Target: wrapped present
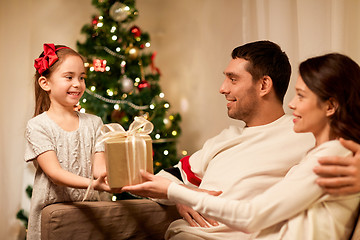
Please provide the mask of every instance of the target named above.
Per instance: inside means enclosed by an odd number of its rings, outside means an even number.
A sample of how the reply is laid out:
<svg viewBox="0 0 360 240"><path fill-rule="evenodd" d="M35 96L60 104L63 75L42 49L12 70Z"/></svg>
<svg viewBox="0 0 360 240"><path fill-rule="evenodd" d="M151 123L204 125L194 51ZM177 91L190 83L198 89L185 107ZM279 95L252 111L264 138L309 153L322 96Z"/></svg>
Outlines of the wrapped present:
<svg viewBox="0 0 360 240"><path fill-rule="evenodd" d="M111 188L119 188L124 186L137 184L143 182L140 173L140 169L153 173L153 158L152 141L149 135L153 129L153 124L142 117L135 117L134 121L130 126L128 131L125 131L121 125L112 123L104 125L102 129L102 135L101 140L105 146L106 165L108 182Z"/></svg>

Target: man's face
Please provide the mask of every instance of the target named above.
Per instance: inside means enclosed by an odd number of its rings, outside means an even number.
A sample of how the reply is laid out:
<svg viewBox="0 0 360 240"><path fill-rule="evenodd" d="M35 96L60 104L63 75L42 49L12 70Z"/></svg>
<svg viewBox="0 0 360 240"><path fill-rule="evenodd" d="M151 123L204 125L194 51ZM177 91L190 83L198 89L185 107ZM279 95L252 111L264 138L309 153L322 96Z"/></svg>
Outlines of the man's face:
<svg viewBox="0 0 360 240"><path fill-rule="evenodd" d="M220 88L220 93L225 95L225 96L228 101L227 105L228 111L228 116L235 119L242 120L248 124L252 121L254 115L255 115L259 101L259 95L256 88L256 84L254 84L251 75L246 69L247 64L250 62L241 58L237 58L231 60L224 72L225 78L223 83Z"/></svg>

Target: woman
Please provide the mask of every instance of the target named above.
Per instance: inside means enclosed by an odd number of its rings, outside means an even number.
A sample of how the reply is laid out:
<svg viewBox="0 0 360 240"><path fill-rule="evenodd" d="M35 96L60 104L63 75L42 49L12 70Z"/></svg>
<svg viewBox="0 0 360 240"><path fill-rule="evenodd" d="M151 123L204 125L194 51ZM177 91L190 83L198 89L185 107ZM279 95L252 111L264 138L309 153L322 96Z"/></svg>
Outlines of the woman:
<svg viewBox="0 0 360 240"><path fill-rule="evenodd" d="M359 200L359 195L341 196L333 196L325 193L323 189L316 184L317 175L313 173L314 166L318 165L318 158L325 156L346 156L352 153L341 145L339 139L342 138L360 142L360 67L348 57L340 54L328 54L322 56L311 58L302 63L299 68L300 75L296 84L296 95L288 106L293 110L294 120L294 131L298 133L311 132L316 140L316 146L310 150L299 164L290 169L284 179L260 195L249 201L239 200L230 200L191 190L162 178L148 173L143 173L144 178L149 181L136 186L125 186L122 191L129 191L140 195L158 198L166 198L179 203L188 205L202 214L240 231L251 233L253 239L348 239L351 233L358 210Z"/></svg>

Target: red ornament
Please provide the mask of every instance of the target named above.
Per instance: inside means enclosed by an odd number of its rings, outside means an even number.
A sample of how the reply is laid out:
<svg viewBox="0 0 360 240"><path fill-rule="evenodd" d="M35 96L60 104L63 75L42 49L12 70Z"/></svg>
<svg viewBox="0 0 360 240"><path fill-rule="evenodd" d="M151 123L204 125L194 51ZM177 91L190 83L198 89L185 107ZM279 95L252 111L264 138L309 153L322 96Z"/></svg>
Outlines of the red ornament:
<svg viewBox="0 0 360 240"><path fill-rule="evenodd" d="M150 85L148 81L144 80L143 80L139 83L138 88L139 90L143 90L145 88L150 88Z"/></svg>
<svg viewBox="0 0 360 240"><path fill-rule="evenodd" d="M97 25L99 21L98 17L94 17L92 21L93 26L94 25Z"/></svg>
<svg viewBox="0 0 360 240"><path fill-rule="evenodd" d="M130 28L130 32L132 33L134 37L140 37L141 36L141 32L140 28L134 25L134 26Z"/></svg>
<svg viewBox="0 0 360 240"><path fill-rule="evenodd" d="M93 66L95 71L98 72L104 72L105 70L106 64L106 60L96 59L94 59L93 62Z"/></svg>

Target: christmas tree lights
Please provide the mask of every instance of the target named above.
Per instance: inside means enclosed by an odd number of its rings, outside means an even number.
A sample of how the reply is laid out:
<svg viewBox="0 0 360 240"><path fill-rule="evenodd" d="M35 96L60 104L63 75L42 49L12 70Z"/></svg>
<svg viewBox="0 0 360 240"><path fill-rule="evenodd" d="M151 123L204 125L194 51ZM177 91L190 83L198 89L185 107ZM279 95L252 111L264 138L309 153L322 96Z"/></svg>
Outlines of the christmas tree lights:
<svg viewBox="0 0 360 240"><path fill-rule="evenodd" d="M135 0L93 0L92 4L98 9L99 14L94 16L82 29L82 33L86 35L85 42L77 43L78 50L86 59L87 78L86 82L88 87L80 103L81 107L80 111L91 113L100 116L104 123L117 122L127 129L135 116L143 116L154 124L154 129L150 136L153 140L154 160L154 171L156 172L163 168L172 166L179 161L176 146L176 140L181 134L180 124L181 118L179 114L169 112L171 105L165 98L165 94L161 90L159 83L160 77L160 70L155 65L154 61L156 54L150 51L150 35L133 23L139 14L135 6Z"/></svg>

